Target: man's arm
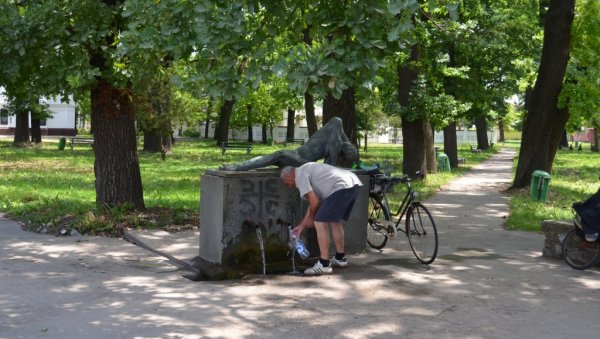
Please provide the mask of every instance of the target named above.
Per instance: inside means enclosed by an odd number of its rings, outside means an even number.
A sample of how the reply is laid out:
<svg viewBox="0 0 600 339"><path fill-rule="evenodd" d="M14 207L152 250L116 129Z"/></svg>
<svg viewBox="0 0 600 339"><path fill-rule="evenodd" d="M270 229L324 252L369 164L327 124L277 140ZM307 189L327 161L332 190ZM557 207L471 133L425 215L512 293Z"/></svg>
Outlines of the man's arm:
<svg viewBox="0 0 600 339"><path fill-rule="evenodd" d="M294 234L298 236L302 233L305 228L309 228L314 227L314 219L318 210L320 201L316 194L311 191L306 194L306 197L309 203L309 206L305 215L303 219L293 230Z"/></svg>

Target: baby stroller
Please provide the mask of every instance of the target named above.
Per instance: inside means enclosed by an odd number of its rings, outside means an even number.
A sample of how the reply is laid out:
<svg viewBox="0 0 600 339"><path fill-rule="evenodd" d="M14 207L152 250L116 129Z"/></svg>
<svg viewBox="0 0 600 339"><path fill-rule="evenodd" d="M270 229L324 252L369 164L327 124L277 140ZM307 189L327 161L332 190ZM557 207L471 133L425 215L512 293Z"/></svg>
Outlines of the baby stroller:
<svg viewBox="0 0 600 339"><path fill-rule="evenodd" d="M580 270L584 270L593 266L600 262L600 190L583 202L573 203L572 208L575 214L574 225L575 223L575 229L571 231L566 235L562 245L562 251L565 262L574 269Z"/></svg>

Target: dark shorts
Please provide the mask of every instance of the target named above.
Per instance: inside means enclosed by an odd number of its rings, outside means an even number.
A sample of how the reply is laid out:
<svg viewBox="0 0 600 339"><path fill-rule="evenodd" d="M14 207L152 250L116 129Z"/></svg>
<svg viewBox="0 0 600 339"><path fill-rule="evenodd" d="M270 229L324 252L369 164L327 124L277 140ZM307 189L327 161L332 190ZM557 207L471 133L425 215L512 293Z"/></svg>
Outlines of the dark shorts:
<svg viewBox="0 0 600 339"><path fill-rule="evenodd" d="M352 209L359 192L360 186L357 186L337 191L332 194L323 201L321 203L315 217L315 221L320 222L339 222L342 220L348 220Z"/></svg>

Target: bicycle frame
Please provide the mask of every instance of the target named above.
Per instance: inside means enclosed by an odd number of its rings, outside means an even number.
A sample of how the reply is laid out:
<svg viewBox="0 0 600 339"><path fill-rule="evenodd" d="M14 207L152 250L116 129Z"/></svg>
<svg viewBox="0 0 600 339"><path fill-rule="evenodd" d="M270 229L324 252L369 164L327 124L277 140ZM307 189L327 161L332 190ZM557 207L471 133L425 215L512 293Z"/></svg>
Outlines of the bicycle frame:
<svg viewBox="0 0 600 339"><path fill-rule="evenodd" d="M422 205L418 198L417 192L413 190L411 182L413 179L405 175L401 177L380 176L377 172L371 176L370 187L369 215L367 229L367 243L372 247L379 250L386 246L387 240L395 237L400 231L407 236L412 252L421 263L428 265L434 261L438 251L438 238L435 223L431 214L426 207ZM405 184L407 188L406 193L393 212L390 211L390 203L388 195L391 188L400 183ZM421 173L417 172L415 178L420 177ZM401 226L402 221L406 222Z"/></svg>
<svg viewBox="0 0 600 339"><path fill-rule="evenodd" d="M401 231L404 233L406 233L402 227L399 227L400 223L403 219L407 212L409 207L412 203L416 201L416 192L412 189L411 179L407 177L405 181L407 187L407 191L403 199L397 206L395 214L390 207L389 201L386 193L388 189L396 185L393 180L386 182L382 189L380 193L376 193L381 199L381 200L385 205L390 215L390 216L397 217L394 227L397 231Z"/></svg>

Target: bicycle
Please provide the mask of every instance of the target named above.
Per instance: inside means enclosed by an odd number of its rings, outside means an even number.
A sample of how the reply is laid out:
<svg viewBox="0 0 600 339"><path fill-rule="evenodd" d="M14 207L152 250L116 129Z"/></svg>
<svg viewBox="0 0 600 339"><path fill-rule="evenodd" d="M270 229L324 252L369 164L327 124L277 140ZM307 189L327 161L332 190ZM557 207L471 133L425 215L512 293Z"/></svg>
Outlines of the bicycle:
<svg viewBox="0 0 600 339"><path fill-rule="evenodd" d="M581 206L581 202L573 204L573 209L575 213L574 229L568 232L562 243L562 252L565 262L574 269L579 270L584 270L596 265L600 262L600 237L594 241L587 241L585 238L585 233L582 225L583 223L580 217L575 211L576 207Z"/></svg>
<svg viewBox="0 0 600 339"><path fill-rule="evenodd" d="M378 169L366 172L370 175L369 212L367 238L367 244L376 249L381 249L386 246L388 239L393 239L400 232L404 233L407 237L412 251L417 259L424 264L430 264L435 260L438 249L438 238L437 229L432 216L428 210L418 199L418 194L412 187L412 180L423 177L418 171L413 179L407 175L399 176L387 176L379 173ZM407 191L402 201L398 203L396 212L392 214L387 194L392 191L393 187L401 183L406 185ZM402 219L406 216L404 229L400 226Z"/></svg>

